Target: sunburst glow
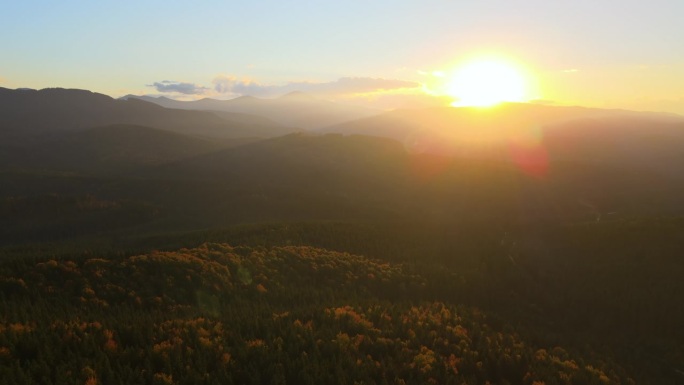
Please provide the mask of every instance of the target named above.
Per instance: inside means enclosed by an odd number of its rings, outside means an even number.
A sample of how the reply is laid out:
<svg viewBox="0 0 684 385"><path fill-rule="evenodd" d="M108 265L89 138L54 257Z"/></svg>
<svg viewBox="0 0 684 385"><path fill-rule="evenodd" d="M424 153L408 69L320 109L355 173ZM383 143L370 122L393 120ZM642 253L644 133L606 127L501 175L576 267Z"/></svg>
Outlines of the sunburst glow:
<svg viewBox="0 0 684 385"><path fill-rule="evenodd" d="M458 68L453 74L447 88L447 93L455 99L452 106L492 106L502 102L521 102L528 101L531 97L528 82L525 75L514 65L498 59L482 59L469 62Z"/></svg>

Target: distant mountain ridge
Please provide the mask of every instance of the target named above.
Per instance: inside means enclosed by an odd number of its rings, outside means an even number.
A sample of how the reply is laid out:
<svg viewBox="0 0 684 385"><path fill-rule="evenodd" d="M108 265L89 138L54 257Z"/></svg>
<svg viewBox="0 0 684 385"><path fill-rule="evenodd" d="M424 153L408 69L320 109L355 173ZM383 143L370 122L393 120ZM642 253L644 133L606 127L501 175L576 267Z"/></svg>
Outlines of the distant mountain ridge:
<svg viewBox="0 0 684 385"><path fill-rule="evenodd" d="M129 95L122 97L126 100L138 99L154 103L167 108L190 110L204 110L251 114L264 117L284 125L298 127L305 129L315 129L380 114L382 111L369 108L342 104L320 99L306 93L295 91L274 99L263 99L250 96L243 96L228 100L219 100L207 98L194 101L180 101L162 97L139 96Z"/></svg>
<svg viewBox="0 0 684 385"><path fill-rule="evenodd" d="M117 100L105 95L83 90L53 88L40 90L11 90L0 87L0 170L40 170L94 173L110 173L131 172L140 168L178 160L239 144L301 131L295 128L286 127L261 117L225 112L187 111L167 108L141 100Z"/></svg>
<svg viewBox="0 0 684 385"><path fill-rule="evenodd" d="M358 134L389 137L402 140L419 132L424 135L437 135L462 140L506 139L511 135L515 135L524 130L546 127L584 119L623 118L647 119L662 122L684 122L684 116L667 113L641 112L625 110L591 108L574 106L553 106L524 103L506 103L490 108L468 107L436 107L416 109L400 109L387 112L376 116L322 128L319 132L330 132L346 134Z"/></svg>
<svg viewBox="0 0 684 385"><path fill-rule="evenodd" d="M352 135L371 135L399 140L410 152L493 160L510 160L513 151L534 149L549 160L593 162L601 162L642 167L646 166L657 172L664 172L673 176L683 176L677 165L684 163L684 117L674 114L601 109L580 107L552 106L518 103L509 103L491 108L453 107L396 110L376 116L323 128L319 132Z"/></svg>
<svg viewBox="0 0 684 385"><path fill-rule="evenodd" d="M0 87L0 135L16 135L45 132L55 133L116 124L124 124L144 126L196 136L220 138L251 137L272 137L298 131L298 129L267 122L258 117L251 120L243 114L233 117L229 114L218 115L210 112L198 111L184 111L165 108L156 104L137 99L117 100L105 95L84 90L53 88L38 90L12 90Z"/></svg>

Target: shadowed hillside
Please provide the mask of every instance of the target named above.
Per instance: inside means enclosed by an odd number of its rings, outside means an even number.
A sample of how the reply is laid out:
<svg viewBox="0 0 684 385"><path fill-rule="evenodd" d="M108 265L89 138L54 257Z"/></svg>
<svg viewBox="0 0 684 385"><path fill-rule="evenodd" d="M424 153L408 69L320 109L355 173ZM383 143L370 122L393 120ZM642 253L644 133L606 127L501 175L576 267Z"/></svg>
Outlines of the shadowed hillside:
<svg viewBox="0 0 684 385"><path fill-rule="evenodd" d="M427 216L437 220L457 220L465 218L549 219L593 217L598 214L619 211L622 215L683 209L671 192L681 190L681 183L666 176L644 173L645 167L633 168L617 163L582 161L546 161L543 175L530 173L525 163L502 162L444 157L409 153L398 142L388 139L359 136L323 135L291 135L209 154L168 166L156 171L161 175L230 182L235 186L258 186L266 197L276 191L292 191L303 196L336 197L349 202L365 202L390 209L399 215Z"/></svg>
<svg viewBox="0 0 684 385"><path fill-rule="evenodd" d="M119 228L120 221L98 221L98 215L109 215L128 207L141 214L123 222L134 231L136 225L147 231L184 231L243 223L316 220L416 221L422 223L467 223L471 221L502 223L598 221L662 215L680 215L684 209L680 196L683 186L679 180L633 168L587 162L549 162L543 175L530 174L523 164L443 157L409 153L398 142L388 139L358 136L326 135L322 136L297 134L194 155L184 151L208 151L212 147L203 142L133 128L128 134L142 145L119 143L107 135L119 129L111 128L102 132L95 130L84 137L79 135L55 148L51 158L45 158L41 168L11 170L1 174L0 195L3 199L5 231L0 236L7 241L46 237L52 239L70 234L89 233L95 229L106 232ZM117 210L85 211L77 202L89 199L116 203ZM146 150L140 135L145 132L158 143L156 151ZM32 203L45 209L31 209L31 216L25 215ZM73 222L72 226L60 226L60 221ZM30 218L25 226L16 226ZM97 227L85 225L97 221Z"/></svg>
<svg viewBox="0 0 684 385"><path fill-rule="evenodd" d="M140 126L128 125L114 125L76 131L53 137L27 148L28 151L6 160L5 166L26 169L57 170L75 172L83 172L98 174L115 172L124 173L135 172L141 168L172 162L225 148L232 145L241 144L247 140L208 140L203 138L183 135L163 130Z"/></svg>

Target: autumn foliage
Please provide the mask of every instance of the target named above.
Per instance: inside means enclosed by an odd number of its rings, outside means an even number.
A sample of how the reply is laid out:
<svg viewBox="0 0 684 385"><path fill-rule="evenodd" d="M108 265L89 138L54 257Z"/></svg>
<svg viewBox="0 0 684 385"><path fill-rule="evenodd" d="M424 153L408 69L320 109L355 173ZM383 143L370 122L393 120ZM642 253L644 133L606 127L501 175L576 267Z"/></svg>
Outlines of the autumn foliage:
<svg viewBox="0 0 684 385"><path fill-rule="evenodd" d="M0 304L0 376L6 383L81 384L137 383L156 384L244 384L248 383L315 384L327 383L404 384L631 384L621 369L611 363L598 361L587 362L558 346L536 346L522 339L511 327L491 327L489 317L479 310L432 298L429 279L406 271L405 267L359 256L307 247L248 248L206 243L202 247L119 258L49 259L3 266L0 281L5 289Z"/></svg>

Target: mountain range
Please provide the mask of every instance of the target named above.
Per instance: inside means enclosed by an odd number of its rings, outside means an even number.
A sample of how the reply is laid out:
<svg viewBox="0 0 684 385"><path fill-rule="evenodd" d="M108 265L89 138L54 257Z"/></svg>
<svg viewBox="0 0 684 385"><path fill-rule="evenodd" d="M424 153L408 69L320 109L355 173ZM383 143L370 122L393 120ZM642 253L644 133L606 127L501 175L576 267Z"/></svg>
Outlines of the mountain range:
<svg viewBox="0 0 684 385"><path fill-rule="evenodd" d="M0 145L0 170L35 170L84 173L88 175L124 175L154 179L231 183L232 188L273 196L276 201L289 193L292 198L302 193L310 199L328 199L346 205L360 204L393 212L431 210L443 218L456 217L470 211L496 215L497 211L547 217L563 212L645 211L644 197L649 197L652 210L680 209L670 191L678 191L684 172L684 118L677 115L527 104L507 104L490 109L466 108L437 108L396 110L304 133L270 121L271 117L232 112L193 111L168 108L131 97L121 100L83 90L46 89L41 91L0 89L0 133L5 139ZM231 101L170 102L196 106L226 105L279 106L276 110L285 113L291 105L293 116L300 116L306 105L317 105L323 102L301 93L295 93L270 101L246 97ZM511 200L512 190L527 202L523 211ZM527 198L544 195L551 201L547 205Z"/></svg>
<svg viewBox="0 0 684 385"><path fill-rule="evenodd" d="M272 99L263 99L250 96L243 96L228 100L219 100L207 98L194 101L180 101L163 97L138 96L130 95L125 96L121 99L128 100L135 99L147 101L168 108L188 110L195 110L216 111L232 113L242 113L252 115L261 116L284 125L311 130L375 115L383 111L371 108L342 104L320 99L302 92L292 92L278 98Z"/></svg>
<svg viewBox="0 0 684 385"><path fill-rule="evenodd" d="M510 103L487 109L467 107L453 108L405 109L392 111L372 117L323 128L319 132L369 135L391 138L402 142L409 152L516 162L521 155L542 157L548 161L597 162L616 165L627 165L677 177L684 175L677 165L684 164L684 117L673 114L517 103Z"/></svg>
<svg viewBox="0 0 684 385"><path fill-rule="evenodd" d="M83 90L57 88L38 90L11 90L0 87L0 135L7 137L19 137L34 134L42 136L58 134L65 131L72 131L116 124L145 126L188 135L216 138L255 137L270 137L298 131L300 129L288 127L257 117L250 117L243 114L218 114L202 111L188 111L164 108L152 103L134 99L128 100L117 100L105 95Z"/></svg>

